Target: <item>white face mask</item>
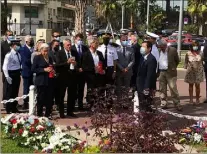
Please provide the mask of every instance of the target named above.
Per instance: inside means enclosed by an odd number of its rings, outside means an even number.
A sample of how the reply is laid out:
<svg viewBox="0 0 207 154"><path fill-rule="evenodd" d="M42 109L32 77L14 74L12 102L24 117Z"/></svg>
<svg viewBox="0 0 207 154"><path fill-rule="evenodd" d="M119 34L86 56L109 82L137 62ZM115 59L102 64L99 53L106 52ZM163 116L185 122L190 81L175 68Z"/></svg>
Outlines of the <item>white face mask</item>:
<svg viewBox="0 0 207 154"><path fill-rule="evenodd" d="M77 42L78 47L79 46L83 44L84 43L80 40L78 41Z"/></svg>
<svg viewBox="0 0 207 154"><path fill-rule="evenodd" d="M55 40L60 41L60 37L56 37Z"/></svg>

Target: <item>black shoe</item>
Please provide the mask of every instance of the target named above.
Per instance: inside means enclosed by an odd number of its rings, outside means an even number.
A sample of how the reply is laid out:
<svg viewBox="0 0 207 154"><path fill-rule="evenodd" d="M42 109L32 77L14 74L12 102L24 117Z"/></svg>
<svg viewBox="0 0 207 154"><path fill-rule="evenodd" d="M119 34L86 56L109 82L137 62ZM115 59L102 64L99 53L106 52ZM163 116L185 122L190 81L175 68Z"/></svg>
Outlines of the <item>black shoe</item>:
<svg viewBox="0 0 207 154"><path fill-rule="evenodd" d="M85 111L87 110L82 107L81 107L77 109L79 110L77 111Z"/></svg>
<svg viewBox="0 0 207 154"><path fill-rule="evenodd" d="M25 110L29 109L29 104L28 103L24 103L23 108Z"/></svg>
<svg viewBox="0 0 207 154"><path fill-rule="evenodd" d="M206 100L202 103L207 103L207 100Z"/></svg>
<svg viewBox="0 0 207 154"><path fill-rule="evenodd" d="M67 114L67 115L71 117L77 118L77 115L72 112Z"/></svg>
<svg viewBox="0 0 207 154"><path fill-rule="evenodd" d="M63 119L65 118L65 115L64 114L60 114L60 118Z"/></svg>

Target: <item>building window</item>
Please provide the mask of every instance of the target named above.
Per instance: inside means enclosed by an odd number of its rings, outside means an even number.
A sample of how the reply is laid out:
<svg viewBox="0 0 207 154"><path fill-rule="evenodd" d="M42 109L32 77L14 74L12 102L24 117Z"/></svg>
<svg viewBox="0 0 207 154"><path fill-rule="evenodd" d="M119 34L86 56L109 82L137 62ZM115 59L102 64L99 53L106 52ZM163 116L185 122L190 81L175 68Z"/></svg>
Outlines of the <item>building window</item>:
<svg viewBox="0 0 207 154"><path fill-rule="evenodd" d="M38 7L27 7L27 6L23 9L25 9L25 18L29 18L30 16L30 10L31 12L31 18L38 18Z"/></svg>
<svg viewBox="0 0 207 154"><path fill-rule="evenodd" d="M53 10L53 16L57 15L56 14L56 10L54 8Z"/></svg>

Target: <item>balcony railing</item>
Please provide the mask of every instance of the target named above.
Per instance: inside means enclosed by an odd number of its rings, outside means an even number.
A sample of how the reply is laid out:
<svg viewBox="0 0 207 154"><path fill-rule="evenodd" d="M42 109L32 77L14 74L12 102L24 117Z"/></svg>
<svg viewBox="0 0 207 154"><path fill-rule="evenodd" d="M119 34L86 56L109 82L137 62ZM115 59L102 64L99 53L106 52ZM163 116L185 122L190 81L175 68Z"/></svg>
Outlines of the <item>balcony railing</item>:
<svg viewBox="0 0 207 154"><path fill-rule="evenodd" d="M29 4L30 2L30 0L7 0L7 3L10 4L16 3L19 4ZM47 0L31 0L31 4L46 4ZM4 0L1 0L1 2L4 2Z"/></svg>

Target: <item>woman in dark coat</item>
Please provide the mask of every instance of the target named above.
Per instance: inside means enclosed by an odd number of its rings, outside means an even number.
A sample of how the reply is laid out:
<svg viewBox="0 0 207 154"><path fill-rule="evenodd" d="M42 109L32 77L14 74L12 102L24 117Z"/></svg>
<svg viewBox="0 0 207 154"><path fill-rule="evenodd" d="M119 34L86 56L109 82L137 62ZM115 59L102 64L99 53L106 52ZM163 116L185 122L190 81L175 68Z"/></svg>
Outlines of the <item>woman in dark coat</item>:
<svg viewBox="0 0 207 154"><path fill-rule="evenodd" d="M53 62L51 58L49 58L48 54L49 48L48 44L44 43L40 46L40 55L36 55L34 58L32 68L33 73L36 73L35 85L37 89L37 115L40 116L50 117L52 110L52 104L53 102L51 94L53 94L54 87L53 85L55 74L55 72L53 68ZM47 107L46 108L46 111L44 116L43 114L43 106Z"/></svg>

